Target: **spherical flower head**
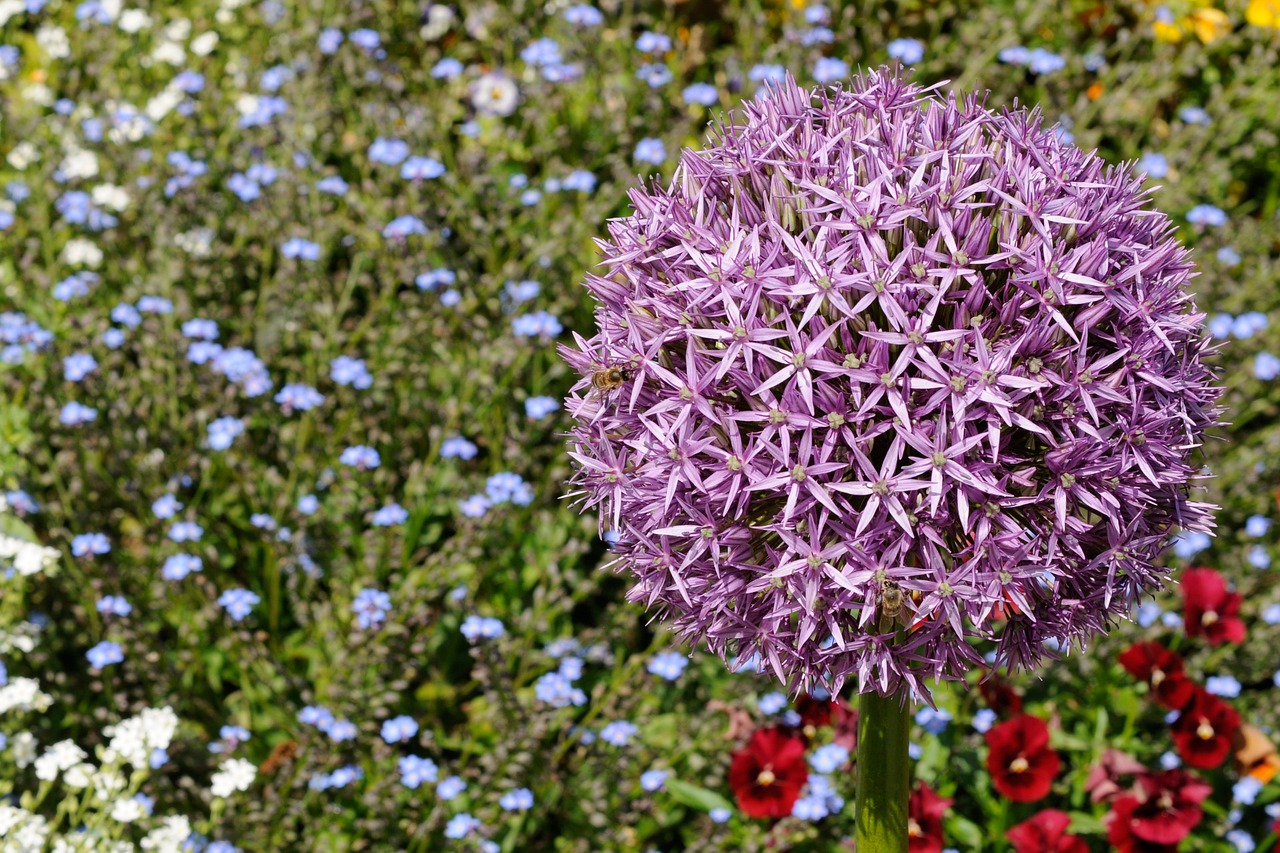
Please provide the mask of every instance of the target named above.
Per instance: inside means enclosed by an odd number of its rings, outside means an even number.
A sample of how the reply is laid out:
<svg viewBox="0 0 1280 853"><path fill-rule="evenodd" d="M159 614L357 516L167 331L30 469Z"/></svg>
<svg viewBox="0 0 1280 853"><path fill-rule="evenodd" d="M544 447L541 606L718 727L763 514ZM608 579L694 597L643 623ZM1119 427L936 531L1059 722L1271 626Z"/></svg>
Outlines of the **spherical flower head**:
<svg viewBox="0 0 1280 853"><path fill-rule="evenodd" d="M634 189L632 215L610 222L601 274L588 276L599 332L561 353L583 375L569 397L574 497L619 536L614 567L635 575L631 596L669 618L680 633L728 659L759 660L795 692L820 684L836 692L851 677L862 692L927 694L926 679L962 677L991 648L996 666L1025 670L1067 642L1083 640L1128 614L1141 593L1157 588L1168 571L1157 560L1175 530L1209 530L1212 506L1189 498L1199 469L1191 456L1219 413L1202 320L1184 289L1193 270L1167 216L1149 209L1139 180L1058 139L1033 111L989 112L977 96L942 98L883 70L857 78L851 88L804 90L788 78L716 130L709 148L684 152L670 185Z"/></svg>

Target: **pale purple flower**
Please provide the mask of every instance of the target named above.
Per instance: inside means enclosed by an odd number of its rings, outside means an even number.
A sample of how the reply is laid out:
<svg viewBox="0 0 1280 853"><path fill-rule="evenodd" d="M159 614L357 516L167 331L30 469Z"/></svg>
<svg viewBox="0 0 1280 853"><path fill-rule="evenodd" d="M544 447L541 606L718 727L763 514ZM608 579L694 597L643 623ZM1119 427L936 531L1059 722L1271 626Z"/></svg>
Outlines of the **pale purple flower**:
<svg viewBox="0 0 1280 853"><path fill-rule="evenodd" d="M918 40L913 38L899 38L888 43L887 52L890 57L908 65L913 65L921 61L924 55L924 44Z"/></svg>
<svg viewBox="0 0 1280 853"><path fill-rule="evenodd" d="M407 520L409 515L407 510L397 503L393 502L380 508L374 512L371 518L371 523L377 527L388 527L403 524Z"/></svg>
<svg viewBox="0 0 1280 853"><path fill-rule="evenodd" d="M109 665L122 662L124 658L123 650L118 643L107 641L102 641L87 651L86 656L91 666L96 669L101 669Z"/></svg>
<svg viewBox="0 0 1280 853"><path fill-rule="evenodd" d="M386 592L372 588L364 588L358 593L353 602L352 609L357 617L357 623L360 629L365 630L380 628L391 607L390 597Z"/></svg>
<svg viewBox="0 0 1280 853"><path fill-rule="evenodd" d="M361 471L375 469L380 466L380 455L375 449L362 445L356 445L345 448L339 459L340 463L357 469Z"/></svg>
<svg viewBox="0 0 1280 853"><path fill-rule="evenodd" d="M235 588L223 592L218 599L219 605L223 607L234 621L239 622L249 615L253 607L260 603L260 598L253 592L243 588Z"/></svg>
<svg viewBox="0 0 1280 853"><path fill-rule="evenodd" d="M638 162L660 165L665 161L666 155L662 140L657 138L647 137L640 140L637 144L632 157Z"/></svg>
<svg viewBox="0 0 1280 853"><path fill-rule="evenodd" d="M176 554L166 558L162 568L162 576L165 580L176 581L182 580L189 574L202 571L202 560L197 556L186 554Z"/></svg>
<svg viewBox="0 0 1280 853"><path fill-rule="evenodd" d="M601 273L587 276L599 332L561 351L582 376L565 403L576 423L571 444L573 496L600 517L600 531L621 530L615 565L637 579L629 595L667 617L682 636L729 659L755 659L795 690L857 682L857 690L928 695L927 680L962 677L990 649L997 666L1025 670L1047 653L1046 641L1082 641L1130 612L1141 594L1160 586L1168 571L1158 560L1173 531L1206 532L1213 507L1190 496L1201 472L1192 454L1220 412L1211 370L1201 362L1210 339L1186 289L1193 268L1169 218L1148 208L1140 179L1060 140L1035 112L990 113L976 96L943 98L884 70L857 77L849 88L804 90L789 79L743 107L705 151L685 151L669 187L632 189L633 214L610 222ZM602 393L591 382L598 370L616 366L624 371L620 385ZM897 614L882 605L889 590L902 593Z"/></svg>
<svg viewBox="0 0 1280 853"><path fill-rule="evenodd" d="M381 727L381 736L386 743L391 744L402 742L406 742L416 735L419 729L418 723L410 717L403 715L386 720Z"/></svg>
<svg viewBox="0 0 1280 853"><path fill-rule="evenodd" d="M406 788L416 789L424 783L435 783L438 778L438 766L431 759L413 755L400 757L398 764L398 768L401 775L401 782Z"/></svg>

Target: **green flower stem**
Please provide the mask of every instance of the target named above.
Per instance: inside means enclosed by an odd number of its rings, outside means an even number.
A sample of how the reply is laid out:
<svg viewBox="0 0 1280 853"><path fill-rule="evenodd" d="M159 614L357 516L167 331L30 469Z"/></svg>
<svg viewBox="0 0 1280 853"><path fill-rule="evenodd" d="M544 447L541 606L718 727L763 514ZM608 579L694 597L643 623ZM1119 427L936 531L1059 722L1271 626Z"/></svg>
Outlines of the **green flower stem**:
<svg viewBox="0 0 1280 853"><path fill-rule="evenodd" d="M910 724L909 704L896 697L886 698L874 692L861 694L859 704L855 822L856 850L860 853L906 853L908 846L908 805L910 774L908 747Z"/></svg>

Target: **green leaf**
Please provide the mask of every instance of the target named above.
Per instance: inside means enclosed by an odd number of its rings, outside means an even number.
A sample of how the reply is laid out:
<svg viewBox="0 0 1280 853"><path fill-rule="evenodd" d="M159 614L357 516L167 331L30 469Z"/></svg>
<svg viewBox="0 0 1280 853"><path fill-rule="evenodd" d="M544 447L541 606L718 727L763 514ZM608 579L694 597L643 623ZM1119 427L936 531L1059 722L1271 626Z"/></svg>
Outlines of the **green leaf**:
<svg viewBox="0 0 1280 853"><path fill-rule="evenodd" d="M38 539L34 531L22 521L10 514L0 515L0 534L16 538L33 543L38 543Z"/></svg>
<svg viewBox="0 0 1280 853"><path fill-rule="evenodd" d="M677 779L668 779L665 784L665 788L677 802L695 808L708 812L714 809L721 808L732 811L732 805L722 796L710 790L694 784Z"/></svg>
<svg viewBox="0 0 1280 853"><path fill-rule="evenodd" d="M1089 834L1104 835L1107 831L1106 825L1098 818L1092 814L1084 812L1070 811L1071 822L1068 827L1068 832L1072 834Z"/></svg>
<svg viewBox="0 0 1280 853"><path fill-rule="evenodd" d="M984 835L982 830L976 823L953 813L946 821L946 837L949 843L955 843L960 849L969 850L980 850L983 845Z"/></svg>

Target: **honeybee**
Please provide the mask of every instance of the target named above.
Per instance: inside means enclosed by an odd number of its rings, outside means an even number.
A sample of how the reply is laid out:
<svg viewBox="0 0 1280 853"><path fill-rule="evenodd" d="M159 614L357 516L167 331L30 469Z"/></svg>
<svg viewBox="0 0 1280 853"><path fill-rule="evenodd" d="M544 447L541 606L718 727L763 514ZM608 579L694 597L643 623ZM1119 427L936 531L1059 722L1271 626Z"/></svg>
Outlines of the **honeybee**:
<svg viewBox="0 0 1280 853"><path fill-rule="evenodd" d="M603 394L615 390L631 379L634 375L634 371L628 367L621 365L612 365L597 371L592 375L592 388Z"/></svg>
<svg viewBox="0 0 1280 853"><path fill-rule="evenodd" d="M884 581L881 588L879 614L877 625L878 629L881 633L889 633L894 630L902 610L903 600L903 594L899 585L892 581Z"/></svg>

